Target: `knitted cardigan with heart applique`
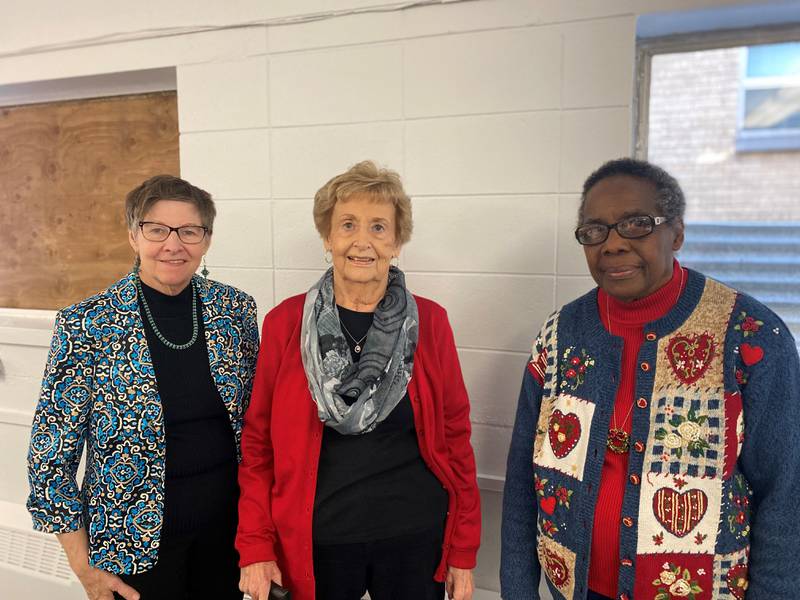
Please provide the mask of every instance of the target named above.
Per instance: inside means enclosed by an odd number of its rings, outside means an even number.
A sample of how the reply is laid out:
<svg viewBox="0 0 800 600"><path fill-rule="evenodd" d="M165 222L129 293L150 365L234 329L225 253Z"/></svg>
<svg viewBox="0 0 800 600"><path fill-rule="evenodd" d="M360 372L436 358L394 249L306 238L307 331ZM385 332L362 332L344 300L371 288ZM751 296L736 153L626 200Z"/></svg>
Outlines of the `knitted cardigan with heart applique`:
<svg viewBox="0 0 800 600"><path fill-rule="evenodd" d="M800 539L800 364L793 338L780 318L753 298L687 268L687 285L670 313L644 327L645 337L638 356L634 398L644 399L633 408L629 471L622 507L618 588L620 600L757 600L794 598ZM586 597L594 509L621 364L622 340L607 333L600 320L596 288L553 314L541 329L525 371L510 448L503 503L501 593L504 600L536 600L542 572L554 599L582 599Z"/></svg>

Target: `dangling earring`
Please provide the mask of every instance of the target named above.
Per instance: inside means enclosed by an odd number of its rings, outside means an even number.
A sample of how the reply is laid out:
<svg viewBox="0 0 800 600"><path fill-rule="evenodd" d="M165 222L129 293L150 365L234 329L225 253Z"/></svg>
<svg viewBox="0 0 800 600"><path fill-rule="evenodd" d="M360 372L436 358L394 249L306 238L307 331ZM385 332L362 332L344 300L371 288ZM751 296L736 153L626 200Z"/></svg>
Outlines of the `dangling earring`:
<svg viewBox="0 0 800 600"><path fill-rule="evenodd" d="M400 266L399 265L399 257L397 256L393 256L390 261L391 266L396 267Z"/></svg>
<svg viewBox="0 0 800 600"><path fill-rule="evenodd" d="M203 267L201 271L201 275L202 275L204 279L208 279L209 271L207 267L206 262L205 256L203 256Z"/></svg>
<svg viewBox="0 0 800 600"><path fill-rule="evenodd" d="M140 256L137 254L135 257L132 269L133 274L137 276L139 275L140 268L141 262Z"/></svg>
<svg viewBox="0 0 800 600"><path fill-rule="evenodd" d="M328 249L327 248L324 254L324 259L327 264L331 264L332 262L332 251Z"/></svg>

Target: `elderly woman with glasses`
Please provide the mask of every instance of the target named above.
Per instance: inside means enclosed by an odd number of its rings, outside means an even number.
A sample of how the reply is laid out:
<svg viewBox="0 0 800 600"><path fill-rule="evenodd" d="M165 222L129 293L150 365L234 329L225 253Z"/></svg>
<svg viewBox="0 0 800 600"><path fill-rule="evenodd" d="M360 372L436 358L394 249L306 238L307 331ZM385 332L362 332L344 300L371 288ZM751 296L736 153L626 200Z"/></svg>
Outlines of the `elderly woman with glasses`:
<svg viewBox="0 0 800 600"><path fill-rule="evenodd" d="M554 599L750 599L797 598L796 572L800 521L796 507L800 491L800 371L795 343L785 324L772 311L751 297L681 265L674 259L684 240L684 196L676 180L660 168L643 161L620 159L605 164L585 181L575 234L598 287L550 316L539 333L525 371L508 459L502 526L501 585L503 600L537 599L542 571Z"/></svg>
<svg viewBox="0 0 800 600"><path fill-rule="evenodd" d="M237 289L194 275L209 247L216 209L209 193L173 176L156 176L130 191L125 204L129 241L136 255L134 270L106 290L59 312L34 422L29 452L30 510L36 530L56 533L89 600L242 599L238 586L238 557L234 547L238 500L237 467L243 414L249 400L259 342L254 299ZM79 486L77 472L84 443L87 447L85 476Z"/></svg>
<svg viewBox="0 0 800 600"><path fill-rule="evenodd" d="M304 294L287 299L266 315L251 408L246 416L239 478L241 493L237 546L242 558L242 588L256 600L267 600L274 581L291 590L293 600L360 600L367 591L372 600L441 600L447 587L452 599L469 600L473 592L472 574L480 538L480 510L474 458L470 442L469 405L452 333L444 308L429 300L411 294L402 271L390 264L412 233L411 205L397 174L365 161L328 181L316 194L313 215L331 268Z"/></svg>

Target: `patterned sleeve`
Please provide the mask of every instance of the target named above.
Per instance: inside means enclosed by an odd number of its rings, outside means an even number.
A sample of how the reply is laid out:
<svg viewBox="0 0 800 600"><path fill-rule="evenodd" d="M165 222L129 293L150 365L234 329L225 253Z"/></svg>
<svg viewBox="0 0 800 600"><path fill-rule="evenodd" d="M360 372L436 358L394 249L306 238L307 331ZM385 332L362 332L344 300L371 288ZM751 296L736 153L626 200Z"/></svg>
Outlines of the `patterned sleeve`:
<svg viewBox="0 0 800 600"><path fill-rule="evenodd" d="M740 333L736 379L742 394L744 421L743 441L740 458L741 469L752 488L750 547L747 600L796 597L798 554L800 550L800 512L796 506L800 497L800 363L795 342L784 323L764 307L755 306L753 310L741 310L735 329Z"/></svg>
<svg viewBox="0 0 800 600"><path fill-rule="evenodd" d="M541 333L533 345L532 354L525 367L508 457L503 500L503 509L501 531L501 560L500 571L501 595L506 600L537 600L539 596L540 567L536 549L536 537L537 503L535 494L532 457L542 395L548 351Z"/></svg>
<svg viewBox="0 0 800 600"><path fill-rule="evenodd" d="M91 353L81 317L60 312L56 318L56 323L37 407L35 411L28 455L28 475L30 491L27 507L32 516L34 528L45 532L62 533L76 530L83 526L83 508L76 477L88 426L93 386L93 370Z"/></svg>

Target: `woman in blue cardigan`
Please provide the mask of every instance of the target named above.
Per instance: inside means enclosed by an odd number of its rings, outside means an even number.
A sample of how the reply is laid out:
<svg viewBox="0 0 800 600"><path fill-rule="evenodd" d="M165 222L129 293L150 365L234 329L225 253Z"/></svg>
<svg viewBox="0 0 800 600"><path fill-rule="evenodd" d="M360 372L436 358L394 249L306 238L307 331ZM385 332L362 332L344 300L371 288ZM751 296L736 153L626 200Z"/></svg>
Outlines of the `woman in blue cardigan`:
<svg viewBox="0 0 800 600"><path fill-rule="evenodd" d="M237 473L242 417L249 400L258 346L255 302L250 296L232 287L194 275L209 247L215 211L210 194L174 176L157 176L146 181L127 195L126 214L130 243L136 254L135 270L104 291L59 312L34 422L29 452L30 509L35 529L57 534L71 566L91 600L240 599L237 558L234 546L238 494ZM79 487L76 474L85 442L87 449L85 474Z"/></svg>
<svg viewBox="0 0 800 600"><path fill-rule="evenodd" d="M663 170L642 160L622 159L605 164L585 182L575 237L584 249L588 267L598 287L550 315L537 337L524 375L508 460L502 527L501 587L504 600L537 600L541 572L555 599L688 600L769 600L797 598L796 568L800 546L800 370L795 342L783 321L757 300L677 263L674 256L683 242L684 196L676 180Z"/></svg>

